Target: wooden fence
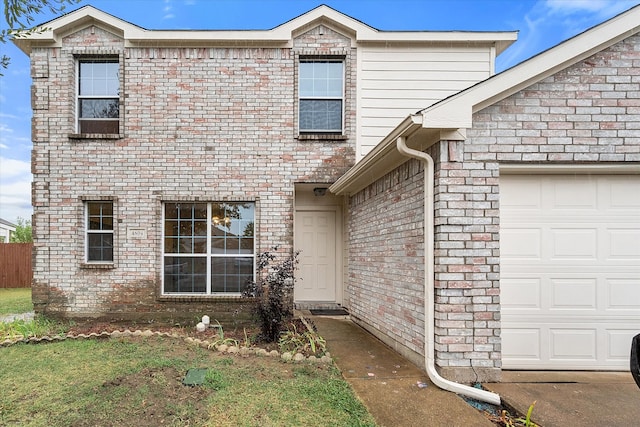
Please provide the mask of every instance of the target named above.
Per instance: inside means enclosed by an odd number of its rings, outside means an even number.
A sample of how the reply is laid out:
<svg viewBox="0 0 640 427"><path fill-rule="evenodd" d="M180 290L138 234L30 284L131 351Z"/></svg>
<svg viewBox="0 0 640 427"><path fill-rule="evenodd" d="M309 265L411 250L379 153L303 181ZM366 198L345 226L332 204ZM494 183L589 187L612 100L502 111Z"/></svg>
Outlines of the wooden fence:
<svg viewBox="0 0 640 427"><path fill-rule="evenodd" d="M31 287L31 283L33 275L32 268L32 253L33 243L0 243L0 288L20 288Z"/></svg>

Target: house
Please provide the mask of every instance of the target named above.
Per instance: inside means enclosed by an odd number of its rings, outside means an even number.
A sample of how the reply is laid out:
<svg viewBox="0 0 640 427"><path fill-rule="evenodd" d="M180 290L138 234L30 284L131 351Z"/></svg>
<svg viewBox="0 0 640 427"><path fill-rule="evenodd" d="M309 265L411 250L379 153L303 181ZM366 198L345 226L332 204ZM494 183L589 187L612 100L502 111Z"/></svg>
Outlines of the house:
<svg viewBox="0 0 640 427"><path fill-rule="evenodd" d="M16 225L10 222L0 218L0 243L9 243L11 236L16 230Z"/></svg>
<svg viewBox="0 0 640 427"><path fill-rule="evenodd" d="M205 309L218 319L235 311L246 301L238 298L248 279L255 275L254 256L278 244L286 252L302 248L299 288L295 288L295 302L301 307L344 305L347 272L346 215L344 200L326 189L356 163L406 115L492 76L495 57L517 38L514 32L382 32L323 5L268 31L149 31L88 6L46 23L47 30L15 41L31 57L33 84L33 190L35 249L34 303L37 310L68 317L136 317L201 313ZM445 80L442 73L457 77Z"/></svg>
<svg viewBox="0 0 640 427"><path fill-rule="evenodd" d="M234 315L245 301L238 297L244 283L255 275L255 255L275 245L303 250L293 299L299 308L345 306L356 321L406 357L457 382L497 381L502 369L628 369L630 340L640 329L640 7L635 8L495 76L493 60L517 38L514 32L382 32L323 5L268 31L149 31L87 6L47 23L47 31L17 40L18 47L31 56L33 84L33 189L35 252L33 292L35 311L66 317L144 318L209 312L215 318Z"/></svg>

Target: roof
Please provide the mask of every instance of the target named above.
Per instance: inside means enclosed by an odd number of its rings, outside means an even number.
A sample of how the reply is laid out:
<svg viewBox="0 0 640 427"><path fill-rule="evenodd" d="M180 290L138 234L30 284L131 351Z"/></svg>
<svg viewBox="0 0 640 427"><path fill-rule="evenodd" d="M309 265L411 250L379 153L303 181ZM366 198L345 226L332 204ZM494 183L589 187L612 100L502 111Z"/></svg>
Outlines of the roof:
<svg viewBox="0 0 640 427"><path fill-rule="evenodd" d="M16 228L17 226L17 225L10 222L1 218L0 219L0 224L7 226L11 228Z"/></svg>
<svg viewBox="0 0 640 427"><path fill-rule="evenodd" d="M298 35L319 24L324 23L352 37L355 43L385 43L389 42L408 43L470 43L489 44L496 46L496 54L500 54L517 39L517 32L427 31L383 31L376 29L325 5L321 5L272 29L264 30L153 30L145 29L90 6L85 6L39 26L43 31L13 41L24 53L29 54L33 46L57 47L61 45L61 38L94 24L125 39L125 46L166 45L179 46L226 45L240 46L245 45L261 45L291 47L291 40Z"/></svg>
<svg viewBox="0 0 640 427"><path fill-rule="evenodd" d="M407 160L398 154L396 148L397 137L406 137L408 144L421 145L415 148L422 149L442 139L465 140L465 129L472 127L472 114L509 96L631 36L640 32L640 5L630 9L511 68L491 77L409 116L391 132L370 152L366 156L330 187L330 191L338 195L355 193Z"/></svg>

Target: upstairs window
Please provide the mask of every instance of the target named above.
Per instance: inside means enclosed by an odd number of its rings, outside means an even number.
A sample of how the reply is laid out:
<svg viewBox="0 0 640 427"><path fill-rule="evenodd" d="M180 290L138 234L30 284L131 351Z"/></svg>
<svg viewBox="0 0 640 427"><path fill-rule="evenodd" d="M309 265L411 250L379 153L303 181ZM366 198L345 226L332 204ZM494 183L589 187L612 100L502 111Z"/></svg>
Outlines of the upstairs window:
<svg viewBox="0 0 640 427"><path fill-rule="evenodd" d="M119 134L119 84L119 64L117 60L99 60L83 60L79 61L78 80L78 132L82 134Z"/></svg>
<svg viewBox="0 0 640 427"><path fill-rule="evenodd" d="M110 263L113 262L114 218L113 207L113 201L89 201L85 203L86 223L86 262Z"/></svg>
<svg viewBox="0 0 640 427"><path fill-rule="evenodd" d="M343 130L344 94L344 61L337 59L301 59L299 66L299 133L336 133L341 134Z"/></svg>

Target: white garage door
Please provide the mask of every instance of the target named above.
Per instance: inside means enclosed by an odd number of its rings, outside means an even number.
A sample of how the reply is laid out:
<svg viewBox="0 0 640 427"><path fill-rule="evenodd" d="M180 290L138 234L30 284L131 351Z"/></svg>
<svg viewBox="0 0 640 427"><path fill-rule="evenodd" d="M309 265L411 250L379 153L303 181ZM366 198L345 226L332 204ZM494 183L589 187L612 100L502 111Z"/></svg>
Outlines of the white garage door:
<svg viewBox="0 0 640 427"><path fill-rule="evenodd" d="M501 220L500 235L502 330L503 367L507 369L572 369L629 370L629 356L632 337L640 332L640 175L503 175L500 179L500 202Z"/></svg>

